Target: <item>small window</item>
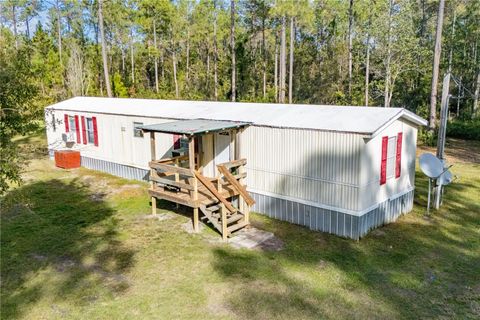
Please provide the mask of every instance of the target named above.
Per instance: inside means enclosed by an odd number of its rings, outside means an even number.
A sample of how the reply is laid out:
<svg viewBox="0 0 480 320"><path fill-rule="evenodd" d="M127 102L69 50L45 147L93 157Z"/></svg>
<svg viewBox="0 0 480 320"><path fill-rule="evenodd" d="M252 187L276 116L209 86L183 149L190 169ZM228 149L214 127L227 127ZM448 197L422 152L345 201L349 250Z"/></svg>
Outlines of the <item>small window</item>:
<svg viewBox="0 0 480 320"><path fill-rule="evenodd" d="M70 116L68 117L69 121L69 131L72 132L77 132L76 124L75 122L75 118L74 116Z"/></svg>
<svg viewBox="0 0 480 320"><path fill-rule="evenodd" d="M143 138L144 136L142 129L138 127L144 126L143 125L143 123L137 122L133 122L134 137L138 137Z"/></svg>
<svg viewBox="0 0 480 320"><path fill-rule="evenodd" d="M395 173L395 163L396 157L397 137L395 136L391 137L390 136L388 140L387 159L387 166L386 164L387 170L387 178L391 178L394 177Z"/></svg>
<svg viewBox="0 0 480 320"><path fill-rule="evenodd" d="M94 133L93 122L92 118L86 118L87 130L87 140L89 144L94 144Z"/></svg>

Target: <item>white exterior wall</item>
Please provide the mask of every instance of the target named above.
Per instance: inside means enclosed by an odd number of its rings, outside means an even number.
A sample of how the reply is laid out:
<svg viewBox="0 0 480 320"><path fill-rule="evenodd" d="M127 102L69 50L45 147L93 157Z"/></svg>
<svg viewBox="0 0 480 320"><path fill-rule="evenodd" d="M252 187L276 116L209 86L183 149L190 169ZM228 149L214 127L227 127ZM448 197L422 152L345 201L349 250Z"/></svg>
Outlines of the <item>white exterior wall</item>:
<svg viewBox="0 0 480 320"><path fill-rule="evenodd" d="M151 159L149 134L145 134L144 138L134 137L133 122L140 122L146 125L174 121L170 120L153 118L91 113L82 113L78 112L55 110L56 128L55 133L53 130L51 112L46 112L47 133L48 149L57 149L64 146L61 134L65 133L64 114L71 116L79 115L79 123L81 127L81 116L88 117L95 116L97 120L98 140L98 147L91 144L83 145L83 138L81 144L75 144L74 149L81 151L82 156L113 162L125 165L148 169L148 163ZM171 154L173 142L172 135L166 134L156 133L156 146L157 158L169 157ZM124 132L121 127L125 128Z"/></svg>
<svg viewBox="0 0 480 320"><path fill-rule="evenodd" d="M360 189L359 191L361 152L364 143L361 135L311 130L249 126L241 135L241 157L247 159L247 184L250 191L257 193L302 202L306 204L320 205L325 208L338 208L355 211L359 210Z"/></svg>
<svg viewBox="0 0 480 320"><path fill-rule="evenodd" d="M362 152L362 163L361 184L364 190L361 200L361 209L365 210L382 202L396 197L413 189L414 187L416 150L417 134L417 128L408 122L403 120L397 120L372 139L366 140L366 152ZM387 136L389 137L396 136L403 131L401 161L401 174L399 178L392 177L388 178L385 184L380 185L380 175L382 142L382 137Z"/></svg>
<svg viewBox="0 0 480 320"><path fill-rule="evenodd" d="M398 119L373 139L364 139L363 135L313 130L250 126L241 133L240 142L240 157L247 159L247 183L249 190L256 193L356 215L360 215L382 202L413 189L414 183L417 128L405 121ZM73 116L78 114L81 126L81 116L97 118L99 146L76 144L74 148L80 150L83 156L140 168L147 169L150 158L150 148L149 133L141 138L133 137L133 122L141 122L146 125L174 121L166 119L54 110L57 125L54 133L51 123L51 113L46 111L47 134L49 149L57 149L63 146L62 135L65 131L64 114ZM389 178L384 186L380 186L381 138L386 135L394 136L403 131L401 178ZM172 135L156 133L157 158L170 157L173 143ZM213 140L210 135L203 143L204 160L209 162L204 171L212 171L212 159L206 157L213 149Z"/></svg>

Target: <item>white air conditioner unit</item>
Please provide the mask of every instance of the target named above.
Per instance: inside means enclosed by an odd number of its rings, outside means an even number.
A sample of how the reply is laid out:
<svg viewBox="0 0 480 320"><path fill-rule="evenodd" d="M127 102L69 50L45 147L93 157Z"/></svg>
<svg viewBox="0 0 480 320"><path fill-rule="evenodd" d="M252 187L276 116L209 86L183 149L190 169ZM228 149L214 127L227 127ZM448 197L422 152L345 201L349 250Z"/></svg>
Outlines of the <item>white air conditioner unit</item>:
<svg viewBox="0 0 480 320"><path fill-rule="evenodd" d="M65 142L75 142L76 140L75 133L73 132L66 132L68 133L63 133L62 136L62 140Z"/></svg>

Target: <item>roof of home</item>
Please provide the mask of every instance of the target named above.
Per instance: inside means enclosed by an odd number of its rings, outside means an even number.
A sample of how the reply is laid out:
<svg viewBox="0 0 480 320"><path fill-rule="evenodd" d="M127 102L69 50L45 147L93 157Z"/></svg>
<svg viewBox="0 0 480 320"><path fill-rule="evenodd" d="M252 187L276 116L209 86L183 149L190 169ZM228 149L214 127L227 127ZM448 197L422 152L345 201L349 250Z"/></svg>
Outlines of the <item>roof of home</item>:
<svg viewBox="0 0 480 320"><path fill-rule="evenodd" d="M47 107L56 110L136 116L181 120L204 119L215 120L249 122L254 125L287 128L307 129L355 133L373 137L390 124L398 119L403 118L419 126L425 126L427 121L413 113L403 108L394 108L343 106L257 103L216 102L173 100L117 98L87 97L76 97L52 105Z"/></svg>
<svg viewBox="0 0 480 320"><path fill-rule="evenodd" d="M192 120L180 120L169 122L157 124L141 126L140 128L145 131L149 131L166 133L175 134L196 135L206 133L219 131L223 131L229 129L234 129L244 127L249 125L249 123L243 122L227 121L213 120L197 119Z"/></svg>

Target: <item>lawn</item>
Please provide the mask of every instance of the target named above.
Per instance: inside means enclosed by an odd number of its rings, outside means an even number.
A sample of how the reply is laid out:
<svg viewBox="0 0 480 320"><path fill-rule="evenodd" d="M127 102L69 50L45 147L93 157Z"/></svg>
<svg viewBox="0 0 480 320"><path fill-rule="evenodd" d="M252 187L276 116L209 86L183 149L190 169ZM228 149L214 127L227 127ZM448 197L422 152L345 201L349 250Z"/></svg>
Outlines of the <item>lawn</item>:
<svg viewBox="0 0 480 320"><path fill-rule="evenodd" d="M220 236L207 227L199 234L188 234L182 226L190 220L185 212L175 212L169 203L161 203L162 220L149 218L150 207L145 183L125 180L86 169L58 170L42 153L43 148L23 149L34 156L24 174L25 182L2 198L1 225L1 319L300 319L373 318L387 319L449 318L480 319L480 165L475 157L465 157L465 152L480 153L480 143L453 141L449 143L454 174L459 177L446 191L444 207L425 217L426 179L418 172L414 210L396 223L378 229L359 241L348 240L254 214L251 219L254 226L274 233L285 244L281 251L235 249L220 241ZM18 143L42 143L42 138L24 139Z"/></svg>

